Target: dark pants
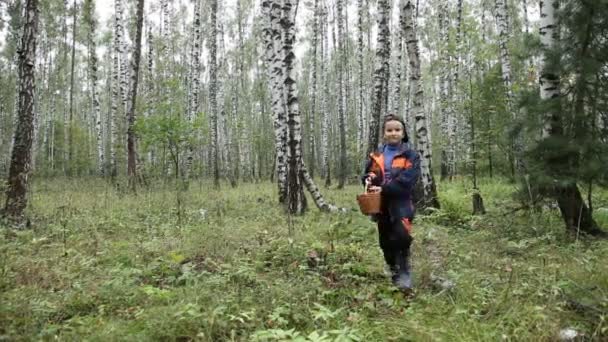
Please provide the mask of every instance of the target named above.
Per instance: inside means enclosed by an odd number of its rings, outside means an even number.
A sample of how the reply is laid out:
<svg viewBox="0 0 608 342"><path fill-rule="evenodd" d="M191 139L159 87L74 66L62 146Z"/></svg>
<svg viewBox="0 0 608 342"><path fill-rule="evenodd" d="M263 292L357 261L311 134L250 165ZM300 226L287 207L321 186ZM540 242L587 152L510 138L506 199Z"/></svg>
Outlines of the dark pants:
<svg viewBox="0 0 608 342"><path fill-rule="evenodd" d="M412 226L411 221L407 218L402 218L392 219L387 215L383 215L378 218L379 242L386 262L389 266L393 267L399 262L396 258L401 252L403 256L408 256L410 247L413 240L411 233Z"/></svg>

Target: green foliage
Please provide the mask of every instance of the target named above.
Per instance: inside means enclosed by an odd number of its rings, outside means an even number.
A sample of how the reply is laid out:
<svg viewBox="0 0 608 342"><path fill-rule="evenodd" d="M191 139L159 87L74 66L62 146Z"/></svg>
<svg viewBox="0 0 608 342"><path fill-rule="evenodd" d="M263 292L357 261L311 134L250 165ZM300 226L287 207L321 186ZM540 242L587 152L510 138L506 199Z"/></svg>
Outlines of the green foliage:
<svg viewBox="0 0 608 342"><path fill-rule="evenodd" d="M554 99L540 101L535 93L527 97L524 106L534 120L529 120L529 128L538 132L542 124L541 118L550 113L557 119L552 136L544 139L530 150L529 159L531 174L535 183L542 187L548 187L555 183L569 184L577 182L585 186L590 183L606 184L608 177L605 166L608 161L608 145L605 138L606 132L601 119L605 112L606 95L608 91L608 85L605 81L605 68L608 58L606 40L599 38L608 27L608 21L601 13L605 13L608 9L606 2L578 1L564 1L558 12L559 25L563 33L560 37L560 43L553 49L545 52L548 56L548 69L560 76L561 97Z"/></svg>
<svg viewBox="0 0 608 342"><path fill-rule="evenodd" d="M313 211L303 217L293 218L291 226L274 200L274 184L249 184L211 196L193 186L184 195L182 224L176 227L176 210L167 199L175 195L172 185L157 185L136 194L119 194L103 181L72 179L34 183L36 196L32 197L33 228L22 232L0 227L0 335L8 339L166 340L237 341L342 341L423 340L553 340L560 329L571 325L591 339L603 340L608 332L606 324L608 272L604 261L608 255L606 241L572 241L560 227L558 211L546 211L532 215L510 212L515 203L507 196L513 185L481 179L480 188L490 214L479 218L470 216L468 187L460 183L441 184L443 210L415 220L414 264L417 297L409 301L393 289L385 276L374 224L355 210L335 216ZM347 187L345 191L328 191L327 196L339 206L353 207L358 186ZM608 192L597 188L594 199L603 222L608 221ZM437 288L431 278L438 273L458 284L449 292ZM200 189L210 188L210 184L202 183Z"/></svg>

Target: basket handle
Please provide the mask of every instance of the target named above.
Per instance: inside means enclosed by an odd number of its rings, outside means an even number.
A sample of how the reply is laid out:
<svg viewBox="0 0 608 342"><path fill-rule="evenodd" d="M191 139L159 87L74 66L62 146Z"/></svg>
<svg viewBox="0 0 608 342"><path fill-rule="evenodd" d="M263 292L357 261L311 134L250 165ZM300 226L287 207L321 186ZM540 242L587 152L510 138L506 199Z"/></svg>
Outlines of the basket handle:
<svg viewBox="0 0 608 342"><path fill-rule="evenodd" d="M371 182L369 178L365 178L365 182L364 193L368 193L368 189L370 184L371 184Z"/></svg>

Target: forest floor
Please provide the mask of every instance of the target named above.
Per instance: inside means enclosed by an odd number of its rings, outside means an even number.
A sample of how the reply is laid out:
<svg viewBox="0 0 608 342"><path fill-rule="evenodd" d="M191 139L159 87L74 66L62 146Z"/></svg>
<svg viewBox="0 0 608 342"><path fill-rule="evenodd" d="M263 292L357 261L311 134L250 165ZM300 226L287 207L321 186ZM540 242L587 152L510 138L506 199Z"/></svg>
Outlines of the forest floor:
<svg viewBox="0 0 608 342"><path fill-rule="evenodd" d="M361 187L352 185L343 190L322 190L330 201L353 210L338 214L324 214L313 207L305 216L288 219L276 203L276 187L270 183L244 184L233 190L224 183L222 192L212 191L210 183L193 183L189 192L179 198L169 185L160 185L133 195L118 191L101 180L42 180L34 183L29 214L32 219L31 229L20 231L0 227L0 340L185 341L543 341L557 340L562 329L573 328L582 340L608 340L608 242L565 233L558 211L550 208L537 212L512 211L519 206L509 197L515 186L503 182L483 180L480 188L489 214L471 217L469 186L459 182L439 185L442 210L415 219L413 257L416 291L411 299L394 290L384 271L374 223L357 211L354 197ZM608 230L608 190L597 189L594 196L595 218ZM437 276L455 284L451 290L437 285Z"/></svg>

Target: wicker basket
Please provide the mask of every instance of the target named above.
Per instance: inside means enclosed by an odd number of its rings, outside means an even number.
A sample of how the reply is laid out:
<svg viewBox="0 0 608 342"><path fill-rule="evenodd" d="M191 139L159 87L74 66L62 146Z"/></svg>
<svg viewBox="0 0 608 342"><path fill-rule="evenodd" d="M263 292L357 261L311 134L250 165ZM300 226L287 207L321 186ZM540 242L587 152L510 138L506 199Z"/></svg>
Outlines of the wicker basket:
<svg viewBox="0 0 608 342"><path fill-rule="evenodd" d="M363 214L368 215L379 214L381 211L381 194L378 192L372 193L367 191L367 186L365 193L357 195L356 199L359 205L360 209Z"/></svg>

